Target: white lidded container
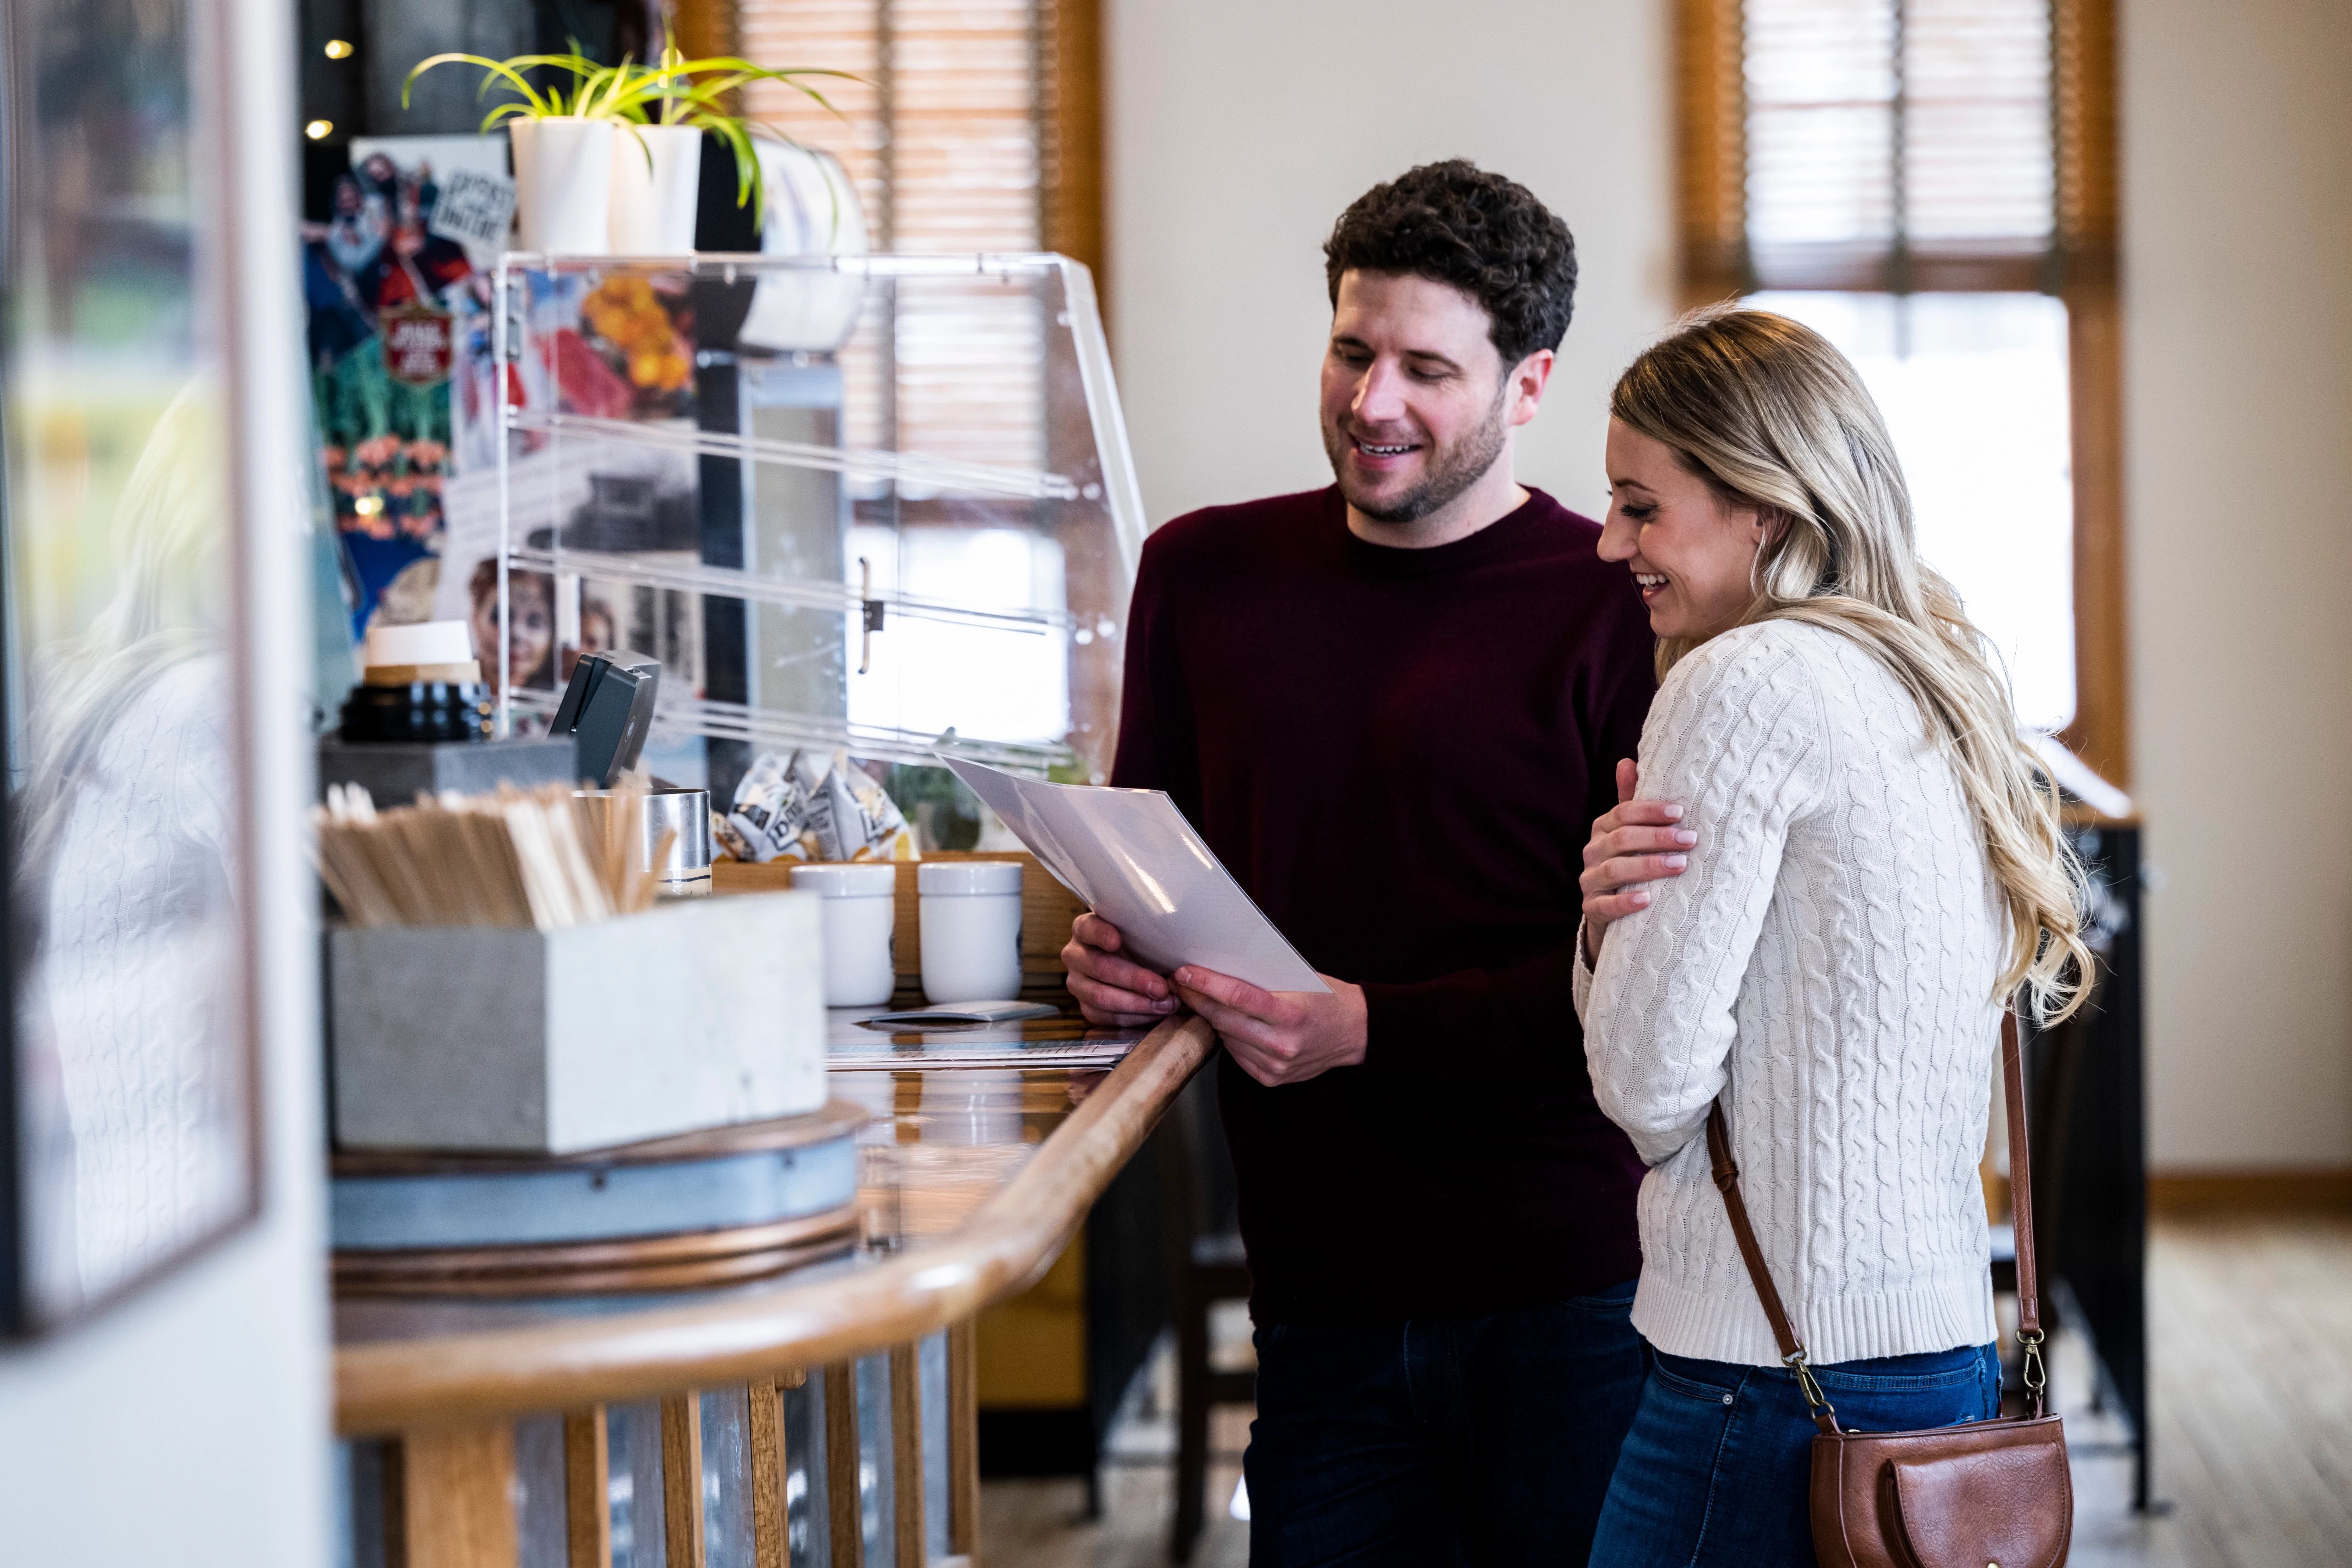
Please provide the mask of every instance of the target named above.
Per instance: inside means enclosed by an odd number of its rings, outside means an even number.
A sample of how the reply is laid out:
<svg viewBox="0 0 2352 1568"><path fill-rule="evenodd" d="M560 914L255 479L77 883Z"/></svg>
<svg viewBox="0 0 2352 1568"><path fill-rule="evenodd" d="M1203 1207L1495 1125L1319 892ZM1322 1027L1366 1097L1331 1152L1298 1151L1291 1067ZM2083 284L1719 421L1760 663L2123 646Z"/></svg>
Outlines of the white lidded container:
<svg viewBox="0 0 2352 1568"><path fill-rule="evenodd" d="M825 1004L830 1007L882 1005L889 1002L895 989L896 866L888 862L799 865L791 869L793 888L820 895Z"/></svg>
<svg viewBox="0 0 2352 1568"><path fill-rule="evenodd" d="M1021 989L1022 865L1014 861L924 862L918 869L919 936L923 988L928 1000L935 1006L961 1002L1013 1000Z"/></svg>
<svg viewBox="0 0 2352 1568"><path fill-rule="evenodd" d="M611 163L606 231L612 254L650 256L683 254L694 250L703 132L689 125L633 124L616 130Z"/></svg>
<svg viewBox="0 0 2352 1568"><path fill-rule="evenodd" d="M509 128L516 181L520 249L551 254L598 255L609 253L609 220L615 128L610 121L568 116L514 119Z"/></svg>

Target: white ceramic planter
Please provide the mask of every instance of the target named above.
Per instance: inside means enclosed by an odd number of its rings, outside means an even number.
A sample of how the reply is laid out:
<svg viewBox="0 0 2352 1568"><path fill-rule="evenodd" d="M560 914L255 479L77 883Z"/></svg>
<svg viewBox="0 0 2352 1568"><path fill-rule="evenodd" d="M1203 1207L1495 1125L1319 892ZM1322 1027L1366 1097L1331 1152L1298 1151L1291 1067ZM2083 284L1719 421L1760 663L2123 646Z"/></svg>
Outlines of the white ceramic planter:
<svg viewBox="0 0 2352 1568"><path fill-rule="evenodd" d="M509 129L516 180L520 248L527 251L557 254L607 254L615 127L610 122L570 117L512 120Z"/></svg>
<svg viewBox="0 0 2352 1568"><path fill-rule="evenodd" d="M676 255L694 249L703 132L692 127L642 125L615 128L611 171L608 228L610 250L617 255Z"/></svg>

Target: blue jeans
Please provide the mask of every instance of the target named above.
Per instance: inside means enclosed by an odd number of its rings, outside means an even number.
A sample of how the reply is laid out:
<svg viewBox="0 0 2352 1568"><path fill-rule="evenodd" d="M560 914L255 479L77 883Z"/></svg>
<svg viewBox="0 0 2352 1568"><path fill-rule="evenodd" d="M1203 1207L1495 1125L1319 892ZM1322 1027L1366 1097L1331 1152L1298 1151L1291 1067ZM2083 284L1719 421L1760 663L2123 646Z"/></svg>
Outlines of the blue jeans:
<svg viewBox="0 0 2352 1568"><path fill-rule="evenodd" d="M1258 1331L1257 1412L1244 1465L1252 1509L1251 1568L1348 1563L1352 1568L1583 1563L1610 1473L1643 1387L1643 1347L1629 1323L1632 1282L1590 1297L1482 1317L1379 1325L1267 1325Z"/></svg>
<svg viewBox="0 0 2352 1568"><path fill-rule="evenodd" d="M1608 1492L1590 1558L1594 1568L1812 1568L1816 1562L1809 1521L1810 1456L1815 1430L1793 1374L1782 1367L1753 1367L1674 1356L1647 1347L1651 1372ZM1815 1367L1815 1376L1843 1427L1867 1431L1916 1430L1992 1418L1999 1415L2000 1375L1995 1347L1989 1345Z"/></svg>

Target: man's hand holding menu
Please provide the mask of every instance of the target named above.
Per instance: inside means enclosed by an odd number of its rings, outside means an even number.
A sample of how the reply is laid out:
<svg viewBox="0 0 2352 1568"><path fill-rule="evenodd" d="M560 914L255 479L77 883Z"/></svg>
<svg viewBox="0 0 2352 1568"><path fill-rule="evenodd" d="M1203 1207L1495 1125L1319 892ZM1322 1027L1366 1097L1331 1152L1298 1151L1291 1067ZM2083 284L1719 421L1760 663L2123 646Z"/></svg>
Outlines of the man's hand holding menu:
<svg viewBox="0 0 2352 1568"><path fill-rule="evenodd" d="M1123 941L1117 928L1090 911L1075 919L1071 942L1062 951L1072 991L1088 1021L1118 1027L1148 1025L1174 1012L1181 1001L1213 1025L1239 1066L1268 1088L1307 1080L1335 1067L1360 1065L1367 1046L1367 1011L1361 987L1324 975L1328 992L1271 992L1213 971L1187 965L1168 976L1120 956Z"/></svg>
<svg viewBox="0 0 2352 1568"><path fill-rule="evenodd" d="M1187 1005L1214 1026L1239 1066L1269 1087L1307 1080L1336 1067L1360 1064L1367 1044L1367 1009L1360 987L1316 973L1241 890L1162 792L1088 788L1043 783L951 759L949 763L1054 874L1093 907L1077 920L1063 953L1073 991L1089 1022L1118 1026L1149 1026Z"/></svg>

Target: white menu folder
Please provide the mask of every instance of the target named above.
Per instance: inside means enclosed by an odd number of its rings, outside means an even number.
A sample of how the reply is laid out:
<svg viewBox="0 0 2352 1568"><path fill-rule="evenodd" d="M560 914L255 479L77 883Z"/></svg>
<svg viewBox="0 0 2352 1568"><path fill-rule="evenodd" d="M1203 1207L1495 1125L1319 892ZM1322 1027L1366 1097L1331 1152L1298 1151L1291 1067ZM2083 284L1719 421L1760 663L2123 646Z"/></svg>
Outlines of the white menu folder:
<svg viewBox="0 0 2352 1568"><path fill-rule="evenodd" d="M942 757L942 761L1006 824L1047 869L1121 933L1128 957L1163 973L1188 964L1223 973L1272 992L1328 992L1329 987L1245 894L1163 791L1058 784L1027 778L982 764Z"/></svg>

